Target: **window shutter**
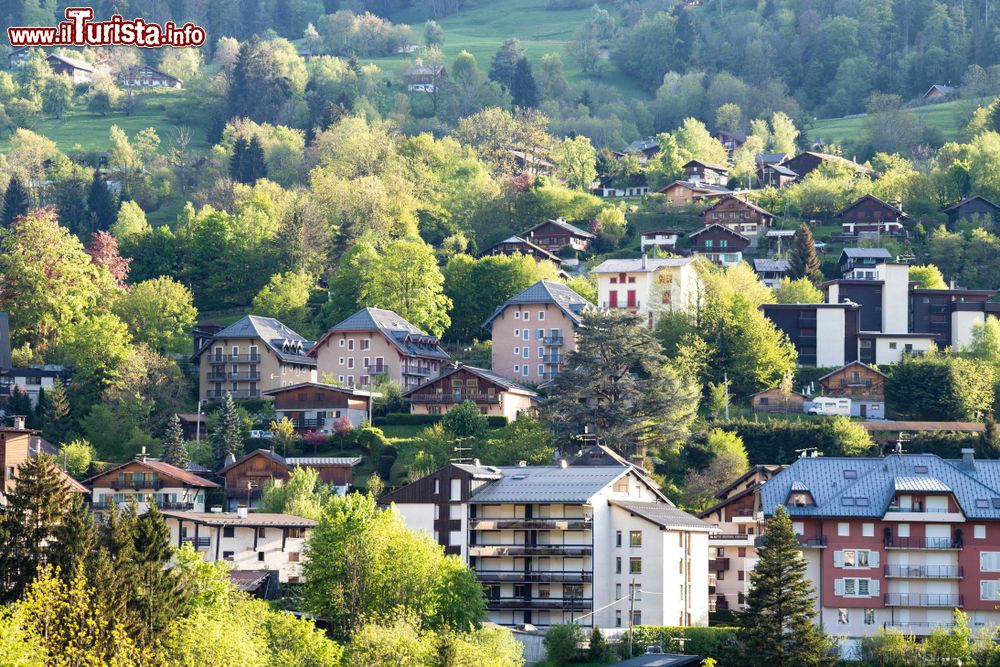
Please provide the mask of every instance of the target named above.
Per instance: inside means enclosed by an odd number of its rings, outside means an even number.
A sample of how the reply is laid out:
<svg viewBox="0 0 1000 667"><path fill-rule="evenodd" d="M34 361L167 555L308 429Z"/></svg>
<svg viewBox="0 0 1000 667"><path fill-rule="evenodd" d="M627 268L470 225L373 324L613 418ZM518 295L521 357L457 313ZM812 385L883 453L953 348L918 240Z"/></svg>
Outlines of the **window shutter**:
<svg viewBox="0 0 1000 667"><path fill-rule="evenodd" d="M845 588L844 579L835 579L834 583L835 591L835 595L842 596L845 594Z"/></svg>
<svg viewBox="0 0 1000 667"><path fill-rule="evenodd" d="M834 566L839 567L843 567L844 561L843 552L842 550L838 550L833 552Z"/></svg>
<svg viewBox="0 0 1000 667"><path fill-rule="evenodd" d="M879 567L880 563L880 554L877 550L873 550L869 552L869 563L870 567Z"/></svg>
<svg viewBox="0 0 1000 667"><path fill-rule="evenodd" d="M869 585L870 597L878 597L880 594L880 580L876 579L871 579Z"/></svg>

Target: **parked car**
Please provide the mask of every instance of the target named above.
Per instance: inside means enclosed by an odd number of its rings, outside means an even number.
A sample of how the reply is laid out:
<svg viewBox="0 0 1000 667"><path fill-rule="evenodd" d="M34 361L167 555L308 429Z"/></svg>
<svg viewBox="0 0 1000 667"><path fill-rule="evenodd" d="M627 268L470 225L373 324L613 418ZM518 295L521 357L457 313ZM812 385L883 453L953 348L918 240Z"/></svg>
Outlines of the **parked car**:
<svg viewBox="0 0 1000 667"><path fill-rule="evenodd" d="M263 439L274 439L275 435L273 431L255 430L250 430L250 438Z"/></svg>
<svg viewBox="0 0 1000 667"><path fill-rule="evenodd" d="M818 415L835 416L840 415L849 417L851 414L851 399L819 396L812 399L811 403L807 403L808 407L807 414Z"/></svg>

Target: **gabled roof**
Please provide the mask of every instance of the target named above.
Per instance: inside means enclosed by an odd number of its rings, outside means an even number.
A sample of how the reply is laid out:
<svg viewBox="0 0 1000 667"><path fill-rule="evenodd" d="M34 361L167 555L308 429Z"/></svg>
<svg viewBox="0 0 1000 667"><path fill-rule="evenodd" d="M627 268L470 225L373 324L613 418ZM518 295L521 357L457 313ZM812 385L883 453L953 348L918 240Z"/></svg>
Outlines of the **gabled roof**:
<svg viewBox="0 0 1000 667"><path fill-rule="evenodd" d="M747 136L742 133L725 130L718 130L711 135L714 137L721 137L725 139L729 139L741 143L745 143Z"/></svg>
<svg viewBox="0 0 1000 667"><path fill-rule="evenodd" d="M862 173L870 173L874 171L871 168L857 163L841 156L814 151L805 151L785 161L785 164L804 156L810 156L818 159L824 162L842 163Z"/></svg>
<svg viewBox="0 0 1000 667"><path fill-rule="evenodd" d="M730 194L720 198L708 208L699 215L704 216L710 211L728 201L734 200L763 215L773 218L774 214L741 197L737 196L734 194Z"/></svg>
<svg viewBox="0 0 1000 667"><path fill-rule="evenodd" d="M751 239L733 230L726 226L719 223L712 223L701 228L690 234L688 237L692 239L714 228L718 228L728 233L749 243Z"/></svg>
<svg viewBox="0 0 1000 667"><path fill-rule="evenodd" d="M283 466L288 466L284 458L273 451L267 449L259 448L245 454L231 463L225 466L218 471L220 475L232 468L255 456L262 455Z"/></svg>
<svg viewBox="0 0 1000 667"><path fill-rule="evenodd" d="M219 485L183 469L159 460L138 457L129 461L112 467L83 481L84 485L92 485L95 480L108 476L126 466L134 464L143 466L156 473L174 478L186 486L205 488L218 488Z"/></svg>
<svg viewBox="0 0 1000 667"><path fill-rule="evenodd" d="M903 211L889 203L871 194L866 194L861 197L837 213L835 217L839 217L868 200L874 201L881 206L890 210L896 215L901 218L907 218L908 216Z"/></svg>
<svg viewBox="0 0 1000 667"><path fill-rule="evenodd" d="M796 172L780 164L774 163L763 163L763 168L772 170L782 176L795 177L799 176Z"/></svg>
<svg viewBox="0 0 1000 667"><path fill-rule="evenodd" d="M585 503L603 489L635 469L621 466L583 466L563 468L559 466L508 466L495 468L502 474L499 479L473 492L470 498L471 503L529 503L533 502L548 503Z"/></svg>
<svg viewBox="0 0 1000 667"><path fill-rule="evenodd" d="M820 382L837 374L853 366L858 366L868 371L875 373L884 378L887 377L883 373L872 367L855 360L850 362L843 366L819 378L818 381Z"/></svg>
<svg viewBox="0 0 1000 667"><path fill-rule="evenodd" d="M624 153L630 153L643 152L654 149L659 149L659 142L654 138L647 138L645 139L637 140L632 142L624 149Z"/></svg>
<svg viewBox="0 0 1000 667"><path fill-rule="evenodd" d="M728 166L710 163L696 159L693 159L683 165L684 169L691 165L698 165L724 174L728 174L729 170Z"/></svg>
<svg viewBox="0 0 1000 667"><path fill-rule="evenodd" d="M758 164L762 163L766 165L773 164L779 164L790 158L789 153L762 153L755 156L755 160Z"/></svg>
<svg viewBox="0 0 1000 667"><path fill-rule="evenodd" d="M552 224L557 226L574 235L590 239L596 238L596 236L587 231L578 228L559 218L560 219L549 219L538 224L530 228L523 233L523 235L529 235L535 230L548 224Z"/></svg>
<svg viewBox="0 0 1000 667"><path fill-rule="evenodd" d="M774 391L780 389L779 385L776 385L753 393L749 395L751 398L762 394ZM789 393L805 398L805 395L797 391L793 390Z"/></svg>
<svg viewBox="0 0 1000 667"><path fill-rule="evenodd" d="M77 69L91 73L95 71L93 66L87 62L57 54L49 54L46 58L46 60L54 59L62 62L65 64Z"/></svg>
<svg viewBox="0 0 1000 667"><path fill-rule="evenodd" d="M954 93L956 89L952 86L940 84L934 84L926 91L923 97L928 97L935 89L942 95L949 95Z"/></svg>
<svg viewBox="0 0 1000 667"><path fill-rule="evenodd" d="M314 344L276 319L253 315L247 315L215 334L209 341L229 339L257 339L263 341L271 351L283 361L298 363L308 365L315 365L315 360L308 356ZM208 342L193 356L198 357L212 347Z"/></svg>
<svg viewBox="0 0 1000 667"><path fill-rule="evenodd" d="M676 508L672 503L610 500L609 504L620 507L634 516L638 516L665 529L679 529L703 532L720 532L719 528L683 511Z"/></svg>
<svg viewBox="0 0 1000 667"><path fill-rule="evenodd" d="M297 457L284 457L269 449L258 448L244 455L238 459L220 469L218 474L222 475L232 468L240 465L247 460L255 456L264 456L283 467L340 466L356 466L361 462L361 457L319 457L315 456Z"/></svg>
<svg viewBox="0 0 1000 667"><path fill-rule="evenodd" d="M691 181L687 180L676 180L655 191L658 193L664 193L669 189L675 186L683 187L690 190L696 194L700 194L705 196L730 194L732 191L724 186Z"/></svg>
<svg viewBox="0 0 1000 667"><path fill-rule="evenodd" d="M864 258L887 259L891 259L892 256L886 248L844 248L842 252L842 257L845 256L851 259Z"/></svg>
<svg viewBox="0 0 1000 667"><path fill-rule="evenodd" d="M346 394L362 398L376 397L381 397L381 393L330 384L315 382L302 382L296 384L275 388L261 392L264 395L275 395L304 388L313 388L322 391L328 391Z"/></svg>
<svg viewBox="0 0 1000 667"><path fill-rule="evenodd" d="M646 272L655 272L668 267L681 267L694 262L691 257L652 258L615 259L606 260L591 270L592 274L638 273Z"/></svg>
<svg viewBox="0 0 1000 667"><path fill-rule="evenodd" d="M947 213L958 209L975 200L979 200L996 210L1000 212L1000 207L984 197L980 195L973 195L962 199L962 200L943 209L941 211Z"/></svg>
<svg viewBox="0 0 1000 667"><path fill-rule="evenodd" d="M538 397L537 393L490 371L476 367L460 364L452 366L446 366L439 375L418 386L403 392L402 396L406 397L423 390L430 384L451 376L462 369L484 380L500 386L503 390L531 397Z"/></svg>
<svg viewBox="0 0 1000 667"><path fill-rule="evenodd" d="M753 260L753 267L755 271L759 273L764 272L787 272L790 267L790 261L786 259L774 259L762 258Z"/></svg>
<svg viewBox="0 0 1000 667"><path fill-rule="evenodd" d="M576 325L580 325L582 312L589 307L594 307L591 303L566 285L554 281L541 280L501 304L483 325L484 328L489 329L493 321L497 317L510 305L531 304L554 304Z"/></svg>
<svg viewBox="0 0 1000 667"><path fill-rule="evenodd" d="M684 236L685 234L684 230L674 229L659 229L655 230L651 230L640 233L642 237L653 237L659 235L669 235Z"/></svg>
<svg viewBox="0 0 1000 667"><path fill-rule="evenodd" d="M153 67L149 65L139 65L129 68L125 74L126 77L135 76L140 70L144 70L148 71L152 74L183 84L183 80Z"/></svg>
<svg viewBox="0 0 1000 667"><path fill-rule="evenodd" d="M561 264L561 258L547 250L519 236L514 235L496 244L489 249L486 253L503 244L518 245L522 245L530 249L532 253L541 255L557 264Z"/></svg>
<svg viewBox="0 0 1000 667"><path fill-rule="evenodd" d="M450 358L440 346L438 338L424 332L393 311L370 307L361 309L326 332L310 351L310 356L315 357L318 350L334 333L351 331L380 332L396 347L409 356L418 356L444 360Z"/></svg>

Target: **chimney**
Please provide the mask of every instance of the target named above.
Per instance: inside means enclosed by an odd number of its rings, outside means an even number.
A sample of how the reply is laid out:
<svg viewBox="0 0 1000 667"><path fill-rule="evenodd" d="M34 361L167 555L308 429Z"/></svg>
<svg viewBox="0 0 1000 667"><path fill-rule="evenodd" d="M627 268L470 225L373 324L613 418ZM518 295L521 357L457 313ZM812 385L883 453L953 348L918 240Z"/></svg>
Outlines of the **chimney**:
<svg viewBox="0 0 1000 667"><path fill-rule="evenodd" d="M564 459L560 459L559 462L559 467L563 469L567 469L568 465L567 461Z"/></svg>
<svg viewBox="0 0 1000 667"><path fill-rule="evenodd" d="M648 268L648 258L647 254L644 253L642 256L642 269L645 270Z"/></svg>
<svg viewBox="0 0 1000 667"><path fill-rule="evenodd" d="M473 460L473 465L477 468L481 467L481 463L480 459L477 458Z"/></svg>
<svg viewBox="0 0 1000 667"><path fill-rule="evenodd" d="M139 461L145 461L147 457L147 453L146 448L147 447L143 446L140 453L135 457Z"/></svg>
<svg viewBox="0 0 1000 667"><path fill-rule="evenodd" d="M241 519L247 518L248 514L248 508L242 506L237 508L237 517Z"/></svg>
<svg viewBox="0 0 1000 667"><path fill-rule="evenodd" d="M527 461L525 460L519 460L517 463L518 467L526 467L527 465Z"/></svg>
<svg viewBox="0 0 1000 667"><path fill-rule="evenodd" d="M24 430L26 417L22 415L13 415L13 428L19 430Z"/></svg>
<svg viewBox="0 0 1000 667"><path fill-rule="evenodd" d="M974 448L961 448L962 462L962 468L970 471L975 469Z"/></svg>

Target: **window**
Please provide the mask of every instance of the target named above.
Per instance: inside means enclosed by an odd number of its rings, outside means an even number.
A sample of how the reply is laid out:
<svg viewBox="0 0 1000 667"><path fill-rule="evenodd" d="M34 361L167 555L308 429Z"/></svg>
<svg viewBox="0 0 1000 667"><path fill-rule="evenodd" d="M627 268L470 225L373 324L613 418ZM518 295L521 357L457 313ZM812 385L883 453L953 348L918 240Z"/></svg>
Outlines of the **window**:
<svg viewBox="0 0 1000 667"><path fill-rule="evenodd" d="M348 339L348 350L353 352L354 348L354 339Z"/></svg>
<svg viewBox="0 0 1000 667"><path fill-rule="evenodd" d="M450 479L450 500L455 501L461 501L461 479L457 478Z"/></svg>
<svg viewBox="0 0 1000 667"><path fill-rule="evenodd" d="M228 538L233 538L235 535L235 526L225 526L223 529L223 537Z"/></svg>
<svg viewBox="0 0 1000 667"><path fill-rule="evenodd" d="M642 558L630 558L629 561L630 571L629 569L630 574L642 574Z"/></svg>
<svg viewBox="0 0 1000 667"><path fill-rule="evenodd" d="M537 367L537 372L539 376L543 376L545 372L545 368L544 365L540 364Z"/></svg>
<svg viewBox="0 0 1000 667"><path fill-rule="evenodd" d="M523 377L528 377L530 373L530 368L527 364L522 367L522 373Z"/></svg>
<svg viewBox="0 0 1000 667"><path fill-rule="evenodd" d="M523 320L525 321L529 321L530 319L530 312L526 311L523 314Z"/></svg>
<svg viewBox="0 0 1000 667"><path fill-rule="evenodd" d="M865 537L870 537L874 536L874 523L863 523L862 526L862 535Z"/></svg>
<svg viewBox="0 0 1000 667"><path fill-rule="evenodd" d="M742 558L746 558L746 548L744 547L738 547L738 556Z"/></svg>
<svg viewBox="0 0 1000 667"><path fill-rule="evenodd" d="M620 557L616 557L616 563L615 570L616 574L621 574L622 572L622 558Z"/></svg>
<svg viewBox="0 0 1000 667"><path fill-rule="evenodd" d="M348 369L353 369L354 367L354 363L355 359L352 357L347 359L347 365Z"/></svg>
<svg viewBox="0 0 1000 667"><path fill-rule="evenodd" d="M543 347L538 347L537 350L537 354L539 359L543 359L545 355L545 348Z"/></svg>
<svg viewBox="0 0 1000 667"><path fill-rule="evenodd" d="M223 551L223 560L230 561L234 560L234 552L232 551Z"/></svg>
<svg viewBox="0 0 1000 667"><path fill-rule="evenodd" d="M986 529L985 525L974 525L974 539L986 539Z"/></svg>
<svg viewBox="0 0 1000 667"><path fill-rule="evenodd" d="M741 569L742 570L738 570L738 580L740 581L744 581L745 579L745 571Z"/></svg>
<svg viewBox="0 0 1000 667"><path fill-rule="evenodd" d="M981 600L987 600L996 601L1000 600L1000 581L980 581L980 596Z"/></svg>
<svg viewBox="0 0 1000 667"><path fill-rule="evenodd" d="M875 609L868 608L864 610L864 625L875 625Z"/></svg>
<svg viewBox="0 0 1000 667"><path fill-rule="evenodd" d="M288 562L299 562L300 558L300 556L299 552L289 552L288 555Z"/></svg>
<svg viewBox="0 0 1000 667"><path fill-rule="evenodd" d="M846 597L873 597L879 595L880 583L878 579L860 578L834 579L835 595Z"/></svg>
<svg viewBox="0 0 1000 667"><path fill-rule="evenodd" d="M519 339L521 334L520 329L515 329L514 332L514 337Z"/></svg>
<svg viewBox="0 0 1000 667"><path fill-rule="evenodd" d="M895 342L889 342L889 349L893 350L897 349L897 343Z"/></svg>
<svg viewBox="0 0 1000 667"><path fill-rule="evenodd" d="M514 314L514 318L515 320L519 320L520 318L520 311L515 311Z"/></svg>
<svg viewBox="0 0 1000 667"><path fill-rule="evenodd" d="M258 538L262 539L266 537L266 529L263 527L259 527L257 530L257 534Z"/></svg>
<svg viewBox="0 0 1000 667"><path fill-rule="evenodd" d="M520 365L515 365L514 368L514 373L519 373L520 371Z"/></svg>
<svg viewBox="0 0 1000 667"><path fill-rule="evenodd" d="M850 536L850 524L847 522L838 522L837 532L838 536Z"/></svg>
<svg viewBox="0 0 1000 667"><path fill-rule="evenodd" d="M265 559L265 552L261 551L258 551L258 561L263 562Z"/></svg>
<svg viewBox="0 0 1000 667"><path fill-rule="evenodd" d="M304 537L304 529L296 527L287 529L287 537L290 539L296 539Z"/></svg>
<svg viewBox="0 0 1000 667"><path fill-rule="evenodd" d="M338 361L340 366L344 366L346 362L345 358L343 357L339 357Z"/></svg>
<svg viewBox="0 0 1000 667"><path fill-rule="evenodd" d="M616 547L620 548L621 546L622 548L622 531L617 529L616 534Z"/></svg>
<svg viewBox="0 0 1000 667"><path fill-rule="evenodd" d="M642 625L642 621L641 610L634 610L633 613L632 623L634 627L635 626Z"/></svg>
<svg viewBox="0 0 1000 667"><path fill-rule="evenodd" d="M642 531L630 531L630 547L642 547Z"/></svg>
<svg viewBox="0 0 1000 667"><path fill-rule="evenodd" d="M622 627L622 611L620 610L616 610L615 613L615 623L616 627Z"/></svg>
<svg viewBox="0 0 1000 667"><path fill-rule="evenodd" d="M371 343L370 339L362 339L360 342L360 349L363 350L369 350L370 348L370 343Z"/></svg>
<svg viewBox="0 0 1000 667"><path fill-rule="evenodd" d="M530 330L526 328L522 330L522 340L526 342L530 340ZM527 346L525 349L526 357L527 355Z"/></svg>
<svg viewBox="0 0 1000 667"><path fill-rule="evenodd" d="M514 350L514 355L517 356L521 354L521 352L520 347L515 347Z"/></svg>
<svg viewBox="0 0 1000 667"><path fill-rule="evenodd" d="M538 319L540 321L544 321L545 317L545 311L539 311L537 320Z"/></svg>
<svg viewBox="0 0 1000 667"><path fill-rule="evenodd" d="M838 608L838 623L845 625L849 623L849 609L845 608Z"/></svg>
<svg viewBox="0 0 1000 667"><path fill-rule="evenodd" d="M980 568L981 572L1000 572L1000 552L980 552Z"/></svg>

